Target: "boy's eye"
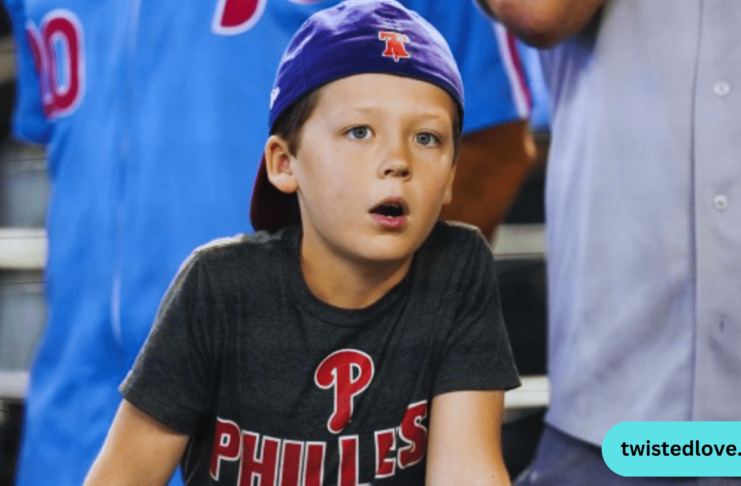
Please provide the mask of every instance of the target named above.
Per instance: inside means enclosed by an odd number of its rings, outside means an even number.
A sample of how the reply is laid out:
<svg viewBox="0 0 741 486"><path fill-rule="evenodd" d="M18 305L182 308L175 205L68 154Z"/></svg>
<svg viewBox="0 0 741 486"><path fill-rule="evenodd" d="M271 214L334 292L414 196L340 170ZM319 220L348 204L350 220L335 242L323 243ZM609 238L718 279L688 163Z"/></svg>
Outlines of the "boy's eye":
<svg viewBox="0 0 741 486"><path fill-rule="evenodd" d="M417 142L423 145L427 146L436 145L440 143L440 139L435 135L431 133L427 132L416 134L415 138Z"/></svg>
<svg viewBox="0 0 741 486"><path fill-rule="evenodd" d="M354 127L350 129L346 132L348 136L352 139L361 140L368 138L370 135L370 131L368 127L362 126L357 126L359 127Z"/></svg>

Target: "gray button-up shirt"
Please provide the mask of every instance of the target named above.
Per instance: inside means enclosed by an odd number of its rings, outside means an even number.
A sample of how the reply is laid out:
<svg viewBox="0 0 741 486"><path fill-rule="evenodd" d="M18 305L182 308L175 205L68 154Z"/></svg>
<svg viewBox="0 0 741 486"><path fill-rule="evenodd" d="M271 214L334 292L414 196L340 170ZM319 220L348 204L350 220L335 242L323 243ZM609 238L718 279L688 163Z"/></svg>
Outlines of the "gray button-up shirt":
<svg viewBox="0 0 741 486"><path fill-rule="evenodd" d="M543 54L554 100L553 136L548 170L547 199L550 305L550 372L552 383L552 403L546 420L568 433L598 445L612 425L627 420L741 420L741 0L623 0L608 2L602 12L582 34Z"/></svg>

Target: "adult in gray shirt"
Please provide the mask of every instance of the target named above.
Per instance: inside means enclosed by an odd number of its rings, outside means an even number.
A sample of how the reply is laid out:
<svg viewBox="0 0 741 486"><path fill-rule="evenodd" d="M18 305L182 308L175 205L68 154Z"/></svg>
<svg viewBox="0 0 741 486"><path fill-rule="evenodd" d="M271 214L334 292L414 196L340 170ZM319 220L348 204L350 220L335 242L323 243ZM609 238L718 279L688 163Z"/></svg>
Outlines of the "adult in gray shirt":
<svg viewBox="0 0 741 486"><path fill-rule="evenodd" d="M487 0L493 13L525 40L540 47L558 46L542 53L553 96L552 142L547 176L548 278L550 296L549 363L552 394L546 429L535 462L518 484L608 485L613 484L738 484L730 479L634 479L617 476L605 467L598 448L608 430L618 422L654 420L698 421L741 420L741 128L741 3L737 0Z"/></svg>

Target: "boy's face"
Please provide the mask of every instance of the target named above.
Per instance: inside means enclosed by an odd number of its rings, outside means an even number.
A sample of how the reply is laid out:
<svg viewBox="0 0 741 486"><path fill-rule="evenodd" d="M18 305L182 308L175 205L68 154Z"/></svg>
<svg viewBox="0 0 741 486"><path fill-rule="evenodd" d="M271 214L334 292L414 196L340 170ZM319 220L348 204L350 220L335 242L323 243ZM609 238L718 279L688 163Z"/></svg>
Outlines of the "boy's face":
<svg viewBox="0 0 741 486"><path fill-rule="evenodd" d="M317 105L302 129L301 140L295 157L287 154L282 168L298 192L304 235L303 245L341 258L362 262L407 262L426 238L437 220L442 205L450 202L452 195L454 143L453 125L456 107L450 96L439 87L419 80L384 74L359 74L333 82L321 89Z"/></svg>

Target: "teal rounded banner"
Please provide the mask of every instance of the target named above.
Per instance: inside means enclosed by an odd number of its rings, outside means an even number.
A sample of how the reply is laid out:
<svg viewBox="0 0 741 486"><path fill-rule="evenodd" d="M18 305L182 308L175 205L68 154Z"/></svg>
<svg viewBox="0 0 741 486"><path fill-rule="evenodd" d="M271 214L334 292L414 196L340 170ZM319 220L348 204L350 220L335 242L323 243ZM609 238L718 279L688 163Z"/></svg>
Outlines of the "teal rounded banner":
<svg viewBox="0 0 741 486"><path fill-rule="evenodd" d="M651 477L741 477L741 422L670 422L622 422L610 429L604 438L602 445L602 455L607 466L616 473L622 476Z"/></svg>

